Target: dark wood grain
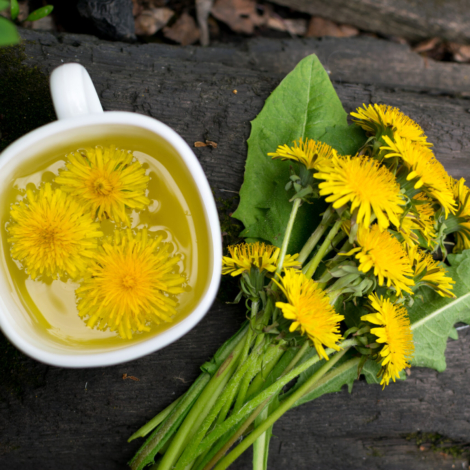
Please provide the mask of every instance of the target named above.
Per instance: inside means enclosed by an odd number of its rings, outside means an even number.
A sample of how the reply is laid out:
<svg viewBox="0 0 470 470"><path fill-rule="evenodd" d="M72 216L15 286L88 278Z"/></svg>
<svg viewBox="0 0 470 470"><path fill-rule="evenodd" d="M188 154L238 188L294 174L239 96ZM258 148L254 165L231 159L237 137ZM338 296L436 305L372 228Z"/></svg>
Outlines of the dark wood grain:
<svg viewBox="0 0 470 470"><path fill-rule="evenodd" d="M80 470L87 469L114 470L123 468L138 446L139 442L125 443L128 436L185 390L198 374L198 366L211 357L219 345L235 331L244 318L243 307L226 305L217 301L201 323L177 343L146 357L118 366L93 369L69 370L46 366L20 355L16 389L9 386L10 377L0 378L0 468L10 470ZM222 189L237 191L242 183L250 124L286 71L279 64L270 72L265 58L259 58L259 63L240 59L244 47L250 58L256 57L255 46L225 47L234 57L221 57L216 49L183 49L157 45L135 46L107 43L88 37L35 34L24 44L27 66L38 66L46 75L63 62L78 61L88 68L106 110L124 110L150 115L173 127L192 146L195 141L208 139L218 143L218 148L194 148L217 197L225 194ZM424 446L421 451L410 434L418 432L442 434L458 445L470 442L470 329L464 329L458 341L450 341L448 348L448 369L442 374L426 369L413 369L407 381L391 385L385 391L358 381L350 395L346 390L326 396L289 412L275 427L269 463L272 469L343 469L427 470L469 467L465 456L453 458ZM421 92L385 87L382 81L374 85L371 73L371 83L334 83L347 112L364 103L382 102L398 106L421 124L435 145L436 154L454 176L470 176L470 102L460 97L430 95L426 86ZM233 465L234 469L250 469L249 452ZM123 380L123 373L137 377L139 381ZM341 41L334 46L341 51Z"/></svg>
<svg viewBox="0 0 470 470"><path fill-rule="evenodd" d="M345 0L273 0L273 2L290 7L294 10L308 13L330 19L336 22L350 24L366 31L376 32L384 35L401 36L413 40L423 39L437 36L449 40L464 42L470 42L470 12L467 0L355 0L351 1Z"/></svg>

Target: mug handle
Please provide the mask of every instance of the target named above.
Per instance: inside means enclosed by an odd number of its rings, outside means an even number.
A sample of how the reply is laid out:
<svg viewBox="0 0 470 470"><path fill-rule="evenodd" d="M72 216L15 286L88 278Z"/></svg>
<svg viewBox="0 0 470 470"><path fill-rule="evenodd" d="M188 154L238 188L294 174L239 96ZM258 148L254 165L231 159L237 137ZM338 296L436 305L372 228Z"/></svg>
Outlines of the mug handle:
<svg viewBox="0 0 470 470"><path fill-rule="evenodd" d="M103 110L98 95L91 79L86 69L81 65L77 63L69 63L60 66L53 71L50 78L50 86L53 103L57 116L59 120L95 113L101 113Z"/></svg>

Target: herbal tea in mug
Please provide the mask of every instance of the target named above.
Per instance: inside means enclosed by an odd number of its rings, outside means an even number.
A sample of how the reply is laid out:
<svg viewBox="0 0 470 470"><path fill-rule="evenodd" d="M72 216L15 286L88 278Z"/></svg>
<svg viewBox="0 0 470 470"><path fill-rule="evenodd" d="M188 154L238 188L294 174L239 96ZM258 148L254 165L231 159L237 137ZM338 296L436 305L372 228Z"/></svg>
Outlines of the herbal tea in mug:
<svg viewBox="0 0 470 470"><path fill-rule="evenodd" d="M187 316L197 304L203 293L208 273L209 238L203 206L196 186L184 164L164 145L159 146L155 140L119 135L104 135L99 138L86 139L53 148L18 167L8 186L3 188L1 203L2 237L2 258L14 289L22 314L29 317L41 334L46 334L56 343L95 351L119 347L146 339L167 329Z"/></svg>

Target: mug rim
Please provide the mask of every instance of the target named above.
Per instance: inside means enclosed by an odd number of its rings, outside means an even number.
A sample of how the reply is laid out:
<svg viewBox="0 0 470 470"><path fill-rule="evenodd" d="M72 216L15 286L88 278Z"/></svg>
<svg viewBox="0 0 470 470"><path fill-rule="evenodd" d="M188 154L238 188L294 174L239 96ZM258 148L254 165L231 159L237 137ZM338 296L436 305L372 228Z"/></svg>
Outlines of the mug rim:
<svg viewBox="0 0 470 470"><path fill-rule="evenodd" d="M108 111L58 120L40 127L23 136L8 146L0 155L0 170L13 159L18 157L24 149L31 146L36 141L48 138L58 133L92 125L118 124L143 128L156 134L168 142L181 157L190 172L199 193L202 205L207 218L207 230L210 237L209 245L212 261L212 274L208 277L206 289L196 306L186 317L168 329L142 342L106 352L96 352L84 354L61 354L44 350L30 343L21 336L2 313L7 308L0 296L0 328L7 338L19 349L31 358L50 365L71 368L83 368L109 366L131 361L161 349L176 341L197 325L208 312L214 301L220 284L222 257L222 246L220 226L216 205L206 176L199 161L192 150L179 134L164 123L148 116L124 111Z"/></svg>

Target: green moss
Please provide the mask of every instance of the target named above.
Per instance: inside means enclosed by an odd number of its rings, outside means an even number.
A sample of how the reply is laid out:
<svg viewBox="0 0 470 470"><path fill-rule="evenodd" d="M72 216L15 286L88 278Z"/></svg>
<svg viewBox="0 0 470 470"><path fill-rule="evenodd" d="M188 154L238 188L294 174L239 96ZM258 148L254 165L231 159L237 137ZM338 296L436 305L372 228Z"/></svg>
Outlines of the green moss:
<svg viewBox="0 0 470 470"><path fill-rule="evenodd" d="M425 433L419 432L417 433L412 433L405 436L407 440L414 440L418 448L425 448L421 450L427 449L448 455L454 458L458 458L470 456L470 450L467 444L456 442L451 439L436 433Z"/></svg>
<svg viewBox="0 0 470 470"><path fill-rule="evenodd" d="M34 129L56 119L49 90L48 78L36 67L28 67L22 63L25 59L24 46L0 47L0 152L12 142Z"/></svg>
<svg viewBox="0 0 470 470"><path fill-rule="evenodd" d="M373 447L372 447L370 448L371 452L367 454L368 456L375 457L382 457L385 455L377 449Z"/></svg>

